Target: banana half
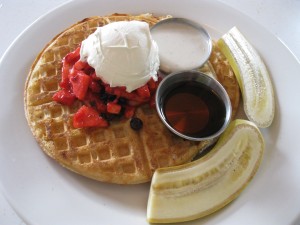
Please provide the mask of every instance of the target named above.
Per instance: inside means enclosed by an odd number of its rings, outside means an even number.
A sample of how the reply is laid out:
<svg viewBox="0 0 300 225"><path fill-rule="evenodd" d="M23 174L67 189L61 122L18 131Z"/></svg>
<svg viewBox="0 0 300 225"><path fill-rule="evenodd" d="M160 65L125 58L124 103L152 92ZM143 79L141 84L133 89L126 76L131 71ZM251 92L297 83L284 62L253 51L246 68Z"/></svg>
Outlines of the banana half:
<svg viewBox="0 0 300 225"><path fill-rule="evenodd" d="M170 223L187 221L199 218L215 212L236 198L247 185L253 177L257 170L261 162L265 146L263 136L255 124L246 120L234 120L222 135L214 148L203 157L190 163L179 166L159 169L154 174L151 185L148 202L147 213L147 220L152 223Z"/></svg>
<svg viewBox="0 0 300 225"><path fill-rule="evenodd" d="M230 30L219 39L217 43L221 51L225 55L234 71L241 90L244 103L244 110L248 118L258 126L263 128L270 126L273 120L275 112L275 101L273 88L269 73L262 59L254 47L250 44L239 30L235 27Z"/></svg>

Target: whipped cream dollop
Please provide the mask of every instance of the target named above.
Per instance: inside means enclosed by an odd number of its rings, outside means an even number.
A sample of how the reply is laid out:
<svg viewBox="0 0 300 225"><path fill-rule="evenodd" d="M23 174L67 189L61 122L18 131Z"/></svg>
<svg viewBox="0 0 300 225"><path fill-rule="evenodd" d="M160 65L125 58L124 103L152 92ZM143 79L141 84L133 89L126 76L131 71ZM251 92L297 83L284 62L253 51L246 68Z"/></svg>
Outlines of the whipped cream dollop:
<svg viewBox="0 0 300 225"><path fill-rule="evenodd" d="M148 82L151 77L156 81L157 79L157 72L159 68L159 57L157 44L151 37L149 26L146 22L134 21L121 21L111 23L102 27L98 27L96 31L89 36L82 43L80 53L80 60L88 62L88 64L94 68L97 76L101 78L104 82L109 84L111 87L122 86L126 86L126 91L130 92L142 86Z"/></svg>

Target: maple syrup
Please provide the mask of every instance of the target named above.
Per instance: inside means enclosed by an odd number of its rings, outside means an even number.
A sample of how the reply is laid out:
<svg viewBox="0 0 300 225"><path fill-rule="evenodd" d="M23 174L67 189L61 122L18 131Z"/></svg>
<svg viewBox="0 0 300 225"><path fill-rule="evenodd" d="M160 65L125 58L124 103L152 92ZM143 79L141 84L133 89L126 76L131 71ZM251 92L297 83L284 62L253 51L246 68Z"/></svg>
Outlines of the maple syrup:
<svg viewBox="0 0 300 225"><path fill-rule="evenodd" d="M224 103L218 94L205 85L194 81L187 81L177 86L166 95L163 107L163 111L167 121L174 129L183 134L194 137L203 137L211 135L215 133L222 128L226 119L226 108Z"/></svg>

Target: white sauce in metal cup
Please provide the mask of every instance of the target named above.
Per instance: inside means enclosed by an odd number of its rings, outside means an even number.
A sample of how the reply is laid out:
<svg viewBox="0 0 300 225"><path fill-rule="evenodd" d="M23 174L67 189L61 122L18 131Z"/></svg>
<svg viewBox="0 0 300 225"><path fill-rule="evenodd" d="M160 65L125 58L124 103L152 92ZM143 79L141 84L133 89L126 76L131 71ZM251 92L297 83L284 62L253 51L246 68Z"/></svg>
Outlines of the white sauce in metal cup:
<svg viewBox="0 0 300 225"><path fill-rule="evenodd" d="M201 66L206 62L210 55L212 46L211 39L209 35L204 28L197 24L192 21L186 19L180 18L171 18L162 21L157 24L151 28L151 33L152 37L156 42L158 46L159 50L160 64L160 69L165 72L168 73L181 71L195 69Z"/></svg>

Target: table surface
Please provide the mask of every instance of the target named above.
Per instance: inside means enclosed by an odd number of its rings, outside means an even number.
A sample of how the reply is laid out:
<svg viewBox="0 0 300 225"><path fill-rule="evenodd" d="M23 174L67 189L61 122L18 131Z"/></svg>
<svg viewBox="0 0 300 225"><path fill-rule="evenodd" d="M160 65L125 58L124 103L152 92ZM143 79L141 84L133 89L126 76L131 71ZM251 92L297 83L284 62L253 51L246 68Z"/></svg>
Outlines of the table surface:
<svg viewBox="0 0 300 225"><path fill-rule="evenodd" d="M300 59L300 43L299 39L300 35L300 0L246 0L242 1L238 0L223 0L221 1L237 9L252 18L274 34L285 44L298 59ZM13 41L22 31L39 17L55 7L67 1L65 0L49 0L45 1L35 0L0 0L0 30L5 31L1 33L0 52L1 57ZM25 225L21 218L15 213L1 193L0 194L0 225Z"/></svg>

